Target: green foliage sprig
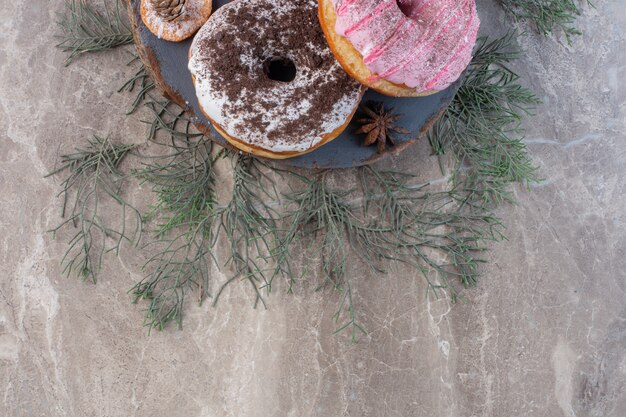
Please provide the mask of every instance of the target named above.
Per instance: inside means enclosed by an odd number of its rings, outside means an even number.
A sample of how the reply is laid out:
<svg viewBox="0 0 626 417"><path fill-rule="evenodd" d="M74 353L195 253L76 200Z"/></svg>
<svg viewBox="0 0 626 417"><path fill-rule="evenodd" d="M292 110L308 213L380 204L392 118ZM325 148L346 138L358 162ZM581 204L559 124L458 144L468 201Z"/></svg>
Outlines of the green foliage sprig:
<svg viewBox="0 0 626 417"><path fill-rule="evenodd" d="M261 302L265 305L262 293L264 288L269 292L271 288L263 263L274 245L276 229L270 207L258 196L263 189L260 182L264 176L257 165L257 161L249 157L234 156L234 179L233 194L227 206L218 207L215 198L215 175L212 165L217 157L210 157L210 140L200 139L200 141L180 148L167 163L150 165L137 174L153 186L160 202L153 209L153 215L161 214L166 221L157 226L155 235L157 239L152 245L154 254L145 265L147 276L131 289L135 302L144 299L150 300L146 313L146 325L161 330L171 321L181 324L185 295L191 288L198 291L197 299L200 303L209 296L211 262L218 268L224 267L229 269L229 279L221 285L214 298L215 304L222 293L230 284L240 281L248 282L253 290L255 303ZM228 258L219 263L215 256L215 247L220 237L228 242ZM198 146L204 147L202 153L197 150Z"/></svg>
<svg viewBox="0 0 626 417"><path fill-rule="evenodd" d="M442 289L450 290L453 296L457 294L453 277L466 287L475 284L479 275L478 266L483 260L476 255L485 250L484 242L501 238L499 220L492 214L482 208L463 203L457 190L434 192L427 185L410 186L411 175L377 170L371 167L363 167L358 170L363 196L360 202L350 198L351 192L334 190L327 185L326 172L312 179L301 178L305 187L285 196L295 207L287 214L288 226L275 252L276 268L282 268L281 262L288 259L294 246L315 248L312 254L318 253L320 257L321 287L330 285L341 293L341 300L334 317L338 324L337 332L349 328L354 342L365 331L355 312L353 288L346 266L359 258L375 272L385 273L384 262L397 261L416 267L422 274L435 294Z"/></svg>
<svg viewBox="0 0 626 417"><path fill-rule="evenodd" d="M65 61L66 66L70 65L79 55L90 52L97 52L107 50L117 46L133 43L133 36L130 28L125 19L126 14L125 7L120 5L120 0L116 0L114 6L110 6L107 1L102 1L104 13L99 12L85 0L67 0L65 4L65 12L61 14L58 23L62 33L57 37L61 40L56 46L70 54ZM124 11L120 10L121 6Z"/></svg>
<svg viewBox="0 0 626 417"><path fill-rule="evenodd" d="M231 278L221 285L214 298L215 303L228 285L241 280L250 283L255 292L255 303L264 302L262 290L271 291L271 286L263 264L274 244L276 229L271 209L262 197L271 195L261 181L269 180L261 169L262 163L253 158L222 151L217 156L211 156L213 144L194 129L190 120L180 108L168 100L157 100L148 95L145 105L150 111L148 140L153 144L166 148L166 155L153 158L153 162L136 171L136 175L151 185L158 198L158 202L147 216L146 221L156 217L162 221L156 227L154 235L159 243L153 245L154 254L145 265L146 277L131 290L136 302L143 299L150 300L146 313L146 323L149 327L162 329L171 321L181 324L185 295L191 289L198 289L197 301L201 302L209 296L209 275L211 261L217 266L229 268ZM216 160L224 156L232 157L234 181L232 197L228 204L218 207L215 197L215 174L213 166ZM228 244L230 256L222 263L213 258L214 248L221 236ZM157 139L163 133L166 140ZM137 97L138 103L146 97Z"/></svg>
<svg viewBox="0 0 626 417"><path fill-rule="evenodd" d="M309 246L314 248L312 256L319 255L322 281L318 289L329 284L341 293L341 302L333 317L339 325L337 331L349 328L352 336L352 340L356 341L359 333L366 334L364 327L358 321L355 313L354 298L350 279L346 272L350 246L347 242L356 235L361 227L359 220L354 215L350 206L345 200L350 191L334 191L327 186L324 173L311 179L301 178L304 183L304 188L287 195L286 199L294 204L295 208L286 216L289 225L274 253L277 261L276 271L285 270L284 264L289 258L294 245L298 244L303 247L302 240L309 236L313 238ZM288 276L290 289L294 285L292 276ZM348 316L343 322L344 316Z"/></svg>
<svg viewBox="0 0 626 417"><path fill-rule="evenodd" d="M129 111L125 114L129 115L133 113L145 102L152 98L149 93L155 89L155 84L151 79L145 67L138 56L134 56L127 65L131 66L139 62L139 69L119 88L117 92L134 92L137 93Z"/></svg>
<svg viewBox="0 0 626 417"><path fill-rule="evenodd" d="M582 14L579 6L580 2L573 0L498 0L503 7L515 20L526 20L530 22L540 34L547 36L552 35L556 29L561 30L565 35L568 42L571 42L571 37L582 33L574 25L576 18Z"/></svg>
<svg viewBox="0 0 626 417"><path fill-rule="evenodd" d="M149 142L165 153L146 158L149 162L144 164L142 168L135 171L135 175L151 185L158 201L144 218L145 222L158 221L153 231L155 239L147 244L147 249L153 253L144 265L145 277L130 290L134 301L147 300L148 304L145 313L145 325L162 331L170 321L182 326L182 316L187 292L197 290L196 300L201 303L209 296L212 249L212 227L216 205L214 160L211 155L213 144L194 129L192 123L182 110L169 101L148 100L146 104L154 118L149 124ZM166 137L165 141L159 141L158 136L162 133Z"/></svg>
<svg viewBox="0 0 626 417"><path fill-rule="evenodd" d="M468 198L475 202L495 204L511 200L510 187L511 182L538 182L537 169L531 160L521 137L523 133L520 123L524 116L531 114L533 107L540 102L533 93L519 84L519 76L507 66L521 55L515 44L515 33L510 33L503 37L490 41L485 38L480 39L473 59L464 81L452 103L430 132L429 139L435 154L441 155L449 151L457 158L456 182L469 192Z"/></svg>
<svg viewBox="0 0 626 417"><path fill-rule="evenodd" d="M232 196L228 204L223 209L219 210L217 232L222 232L229 244L229 251L230 255L225 262L225 266L231 267L232 277L225 282L218 292L215 299L216 303L224 289L230 284L238 280L248 282L254 290L254 307L260 302L265 306L262 290L271 291L271 279L268 275L269 267L265 264L268 257L274 249L277 239L277 227L275 221L275 213L263 197L272 199L279 197L269 193L262 183L264 179L271 184L271 179L265 174L261 168L262 163L252 157L233 154L233 170L234 182Z"/></svg>
<svg viewBox="0 0 626 417"><path fill-rule="evenodd" d="M101 267L104 254L112 251L118 253L124 241L134 244L138 243L141 236L141 217L138 211L126 202L120 193L125 177L119 170L119 166L123 159L134 149L134 145L116 144L107 137L94 136L84 149L77 149L75 153L61 156L61 167L48 174L46 178L67 171L59 196L63 198L61 217L66 219L51 231L54 237L61 229L70 228L77 230L69 242L69 247L61 261L64 273L69 275L73 273L82 278L96 282L96 276ZM103 218L101 200L105 196L110 203L115 203L119 209L118 217L118 227L110 226L108 221ZM134 227L130 226L129 216L134 218ZM107 240L113 241L107 246Z"/></svg>
<svg viewBox="0 0 626 417"><path fill-rule="evenodd" d="M182 327L182 315L186 294L191 290L197 290L197 303L201 303L209 296L210 280L210 267L212 256L211 231L214 200L212 171L195 170L188 164L189 170L175 166L170 166L167 173L163 171L143 174L147 181L152 181L164 208L169 207L170 211L165 223L158 226L155 239L146 246L153 253L144 265L145 277L130 290L136 304L140 300L149 300L145 323L150 328L164 329L168 322L173 321ZM184 178L189 179L191 184L202 187L191 190L189 186L186 199L168 199L177 193L166 184L181 185L185 183ZM176 174L181 174L180 183L174 180ZM197 161L199 166L204 163Z"/></svg>

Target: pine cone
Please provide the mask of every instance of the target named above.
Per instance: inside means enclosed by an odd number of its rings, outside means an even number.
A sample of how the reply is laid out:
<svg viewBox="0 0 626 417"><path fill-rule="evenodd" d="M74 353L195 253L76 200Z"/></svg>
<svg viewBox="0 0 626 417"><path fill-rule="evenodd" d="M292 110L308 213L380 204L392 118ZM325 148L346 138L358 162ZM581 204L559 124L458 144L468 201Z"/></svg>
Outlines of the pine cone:
<svg viewBox="0 0 626 417"><path fill-rule="evenodd" d="M186 0L152 0L153 5L157 13L162 20L168 21L172 21L177 19L183 14Z"/></svg>

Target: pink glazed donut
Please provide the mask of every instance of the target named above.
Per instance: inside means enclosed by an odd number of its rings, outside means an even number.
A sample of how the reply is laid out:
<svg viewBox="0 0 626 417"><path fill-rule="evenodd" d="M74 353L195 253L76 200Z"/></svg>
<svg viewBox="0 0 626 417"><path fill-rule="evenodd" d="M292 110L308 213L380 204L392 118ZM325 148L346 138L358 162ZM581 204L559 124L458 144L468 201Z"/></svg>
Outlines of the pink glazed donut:
<svg viewBox="0 0 626 417"><path fill-rule="evenodd" d="M444 89L457 80L470 62L480 23L476 11L475 0L319 0L319 16L322 27L330 47L338 61L351 76L363 84L389 96L412 97L432 94Z"/></svg>

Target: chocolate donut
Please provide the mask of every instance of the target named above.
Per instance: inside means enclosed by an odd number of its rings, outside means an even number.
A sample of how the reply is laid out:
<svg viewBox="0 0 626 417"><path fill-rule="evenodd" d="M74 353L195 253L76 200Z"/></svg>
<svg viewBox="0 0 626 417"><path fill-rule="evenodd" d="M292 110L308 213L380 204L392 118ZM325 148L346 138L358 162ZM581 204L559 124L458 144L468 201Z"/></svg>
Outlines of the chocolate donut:
<svg viewBox="0 0 626 417"><path fill-rule="evenodd" d="M336 61L326 42L317 18L317 0L236 0L218 9L196 35L190 49L189 68L192 74L200 107L219 132L235 147L257 155L278 159L295 156L308 152L338 136L347 126L361 99L364 88L347 74Z"/></svg>

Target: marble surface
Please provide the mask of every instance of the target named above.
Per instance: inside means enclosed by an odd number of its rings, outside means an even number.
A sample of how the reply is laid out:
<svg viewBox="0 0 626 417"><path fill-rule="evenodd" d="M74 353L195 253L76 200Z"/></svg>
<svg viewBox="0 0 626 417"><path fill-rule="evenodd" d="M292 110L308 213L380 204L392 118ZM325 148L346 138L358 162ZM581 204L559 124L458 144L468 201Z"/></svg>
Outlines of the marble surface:
<svg viewBox="0 0 626 417"><path fill-rule="evenodd" d="M81 57L69 68L63 66L64 55L54 47L56 13L62 11L63 1L0 2L0 191L0 416L244 416L248 417L333 416L507 416L622 417L626 415L626 185L622 175L626 174L626 20L622 0L597 1L578 22L585 35L575 38L572 47L532 35L521 39L528 57L515 68L545 102L529 122L526 141L545 181L529 190L515 189L519 204L500 209L507 228L508 241L494 245L480 285L464 293L463 303L427 297L425 284L415 272L396 266L385 277L363 269L351 271L359 278L354 291L370 335L354 346L345 337L332 335L336 294L302 290L291 296L276 292L270 299L269 310L253 310L246 295L233 287L217 307L188 305L184 330L148 334L141 326L142 308L131 304L126 290L141 277L142 252L107 259L97 286L64 277L59 266L67 235L54 241L48 231L59 222L58 179L42 179L58 162L59 156L94 133L107 134L125 142L142 143L146 134L141 115L123 116L130 97L114 92L131 72L124 49ZM435 176L438 168L423 141L385 165L417 172L423 179ZM491 1L479 2L484 33L501 33L505 27L503 15ZM151 203L149 190L137 185L131 199L139 205Z"/></svg>

